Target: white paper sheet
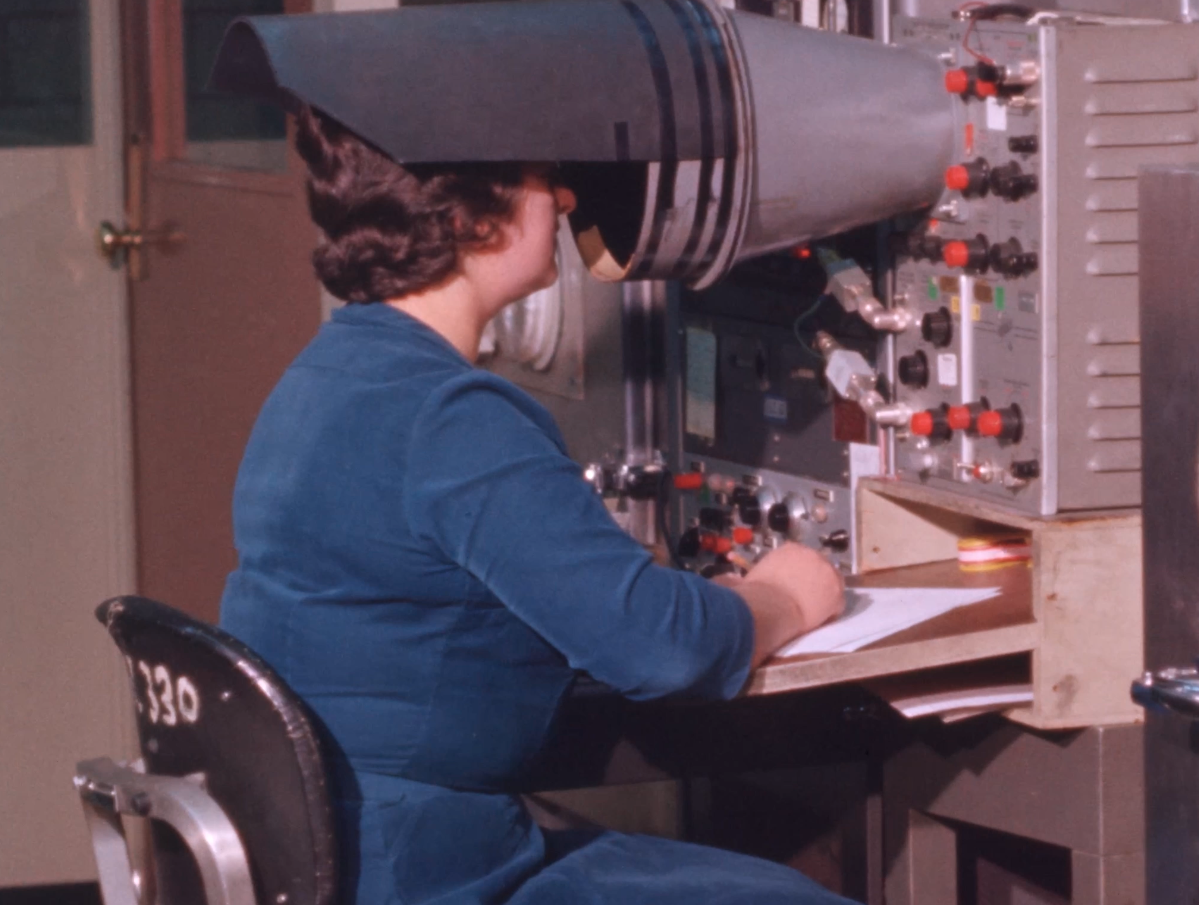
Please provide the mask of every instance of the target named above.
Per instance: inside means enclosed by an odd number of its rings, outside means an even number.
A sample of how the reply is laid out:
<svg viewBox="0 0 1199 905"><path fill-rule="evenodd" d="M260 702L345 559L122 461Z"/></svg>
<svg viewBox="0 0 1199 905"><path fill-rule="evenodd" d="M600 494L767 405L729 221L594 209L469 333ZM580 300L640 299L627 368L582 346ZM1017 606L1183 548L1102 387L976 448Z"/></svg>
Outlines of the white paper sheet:
<svg viewBox="0 0 1199 905"><path fill-rule="evenodd" d="M802 654L850 652L960 607L993 598L1000 593L1000 588L857 588L846 590L846 610L839 619L798 639L777 652L776 657L788 657Z"/></svg>

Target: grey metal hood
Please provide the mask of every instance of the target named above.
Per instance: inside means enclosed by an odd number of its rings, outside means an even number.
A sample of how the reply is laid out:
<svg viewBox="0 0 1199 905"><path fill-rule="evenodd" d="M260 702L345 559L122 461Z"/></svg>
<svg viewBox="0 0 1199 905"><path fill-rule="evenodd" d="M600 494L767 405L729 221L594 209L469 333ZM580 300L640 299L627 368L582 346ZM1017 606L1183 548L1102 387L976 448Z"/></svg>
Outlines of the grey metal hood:
<svg viewBox="0 0 1199 905"><path fill-rule="evenodd" d="M735 151L733 91L728 59L711 10L698 0L536 0L423 7L369 12L240 18L227 31L210 81L213 88L261 98L294 110L297 100L315 106L400 162L534 160L589 162L648 161L724 157Z"/></svg>

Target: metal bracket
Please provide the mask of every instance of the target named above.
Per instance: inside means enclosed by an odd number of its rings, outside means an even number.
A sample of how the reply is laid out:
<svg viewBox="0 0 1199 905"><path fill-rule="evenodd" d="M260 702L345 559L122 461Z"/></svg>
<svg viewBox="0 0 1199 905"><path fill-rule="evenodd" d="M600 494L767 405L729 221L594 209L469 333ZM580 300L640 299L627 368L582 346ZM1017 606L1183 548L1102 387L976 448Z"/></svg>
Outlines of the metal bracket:
<svg viewBox="0 0 1199 905"><path fill-rule="evenodd" d="M140 905L121 817L125 815L160 820L172 826L186 843L198 866L208 905L256 905L246 852L234 826L218 803L205 790L197 777L173 777L148 774L129 765L116 763L107 757L79 762L73 782L80 795L93 843L104 905Z"/></svg>
<svg viewBox="0 0 1199 905"><path fill-rule="evenodd" d="M1167 668L1154 673L1149 671L1132 683L1131 694L1134 702L1147 709L1159 713L1172 713L1193 719L1199 719L1199 670L1192 668Z"/></svg>

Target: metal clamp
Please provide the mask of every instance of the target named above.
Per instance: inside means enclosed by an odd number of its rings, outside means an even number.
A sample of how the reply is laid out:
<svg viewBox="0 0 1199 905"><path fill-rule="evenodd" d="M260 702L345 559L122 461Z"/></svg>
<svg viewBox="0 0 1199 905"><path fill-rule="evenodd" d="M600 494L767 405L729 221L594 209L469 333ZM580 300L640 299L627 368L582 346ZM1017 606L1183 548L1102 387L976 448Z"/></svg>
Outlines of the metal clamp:
<svg viewBox="0 0 1199 905"><path fill-rule="evenodd" d="M828 332L819 331L816 336L815 345L826 361L825 375L829 383L840 397L858 404L866 415L882 427L906 427L910 421L912 413L907 405L900 403L888 403L883 395L877 390L878 375L859 352L844 349Z"/></svg>
<svg viewBox="0 0 1199 905"><path fill-rule="evenodd" d="M670 473L660 461L647 464L637 465L623 463L618 466L612 466L601 463L589 463L584 468L584 480L592 486L599 495L606 497L618 497L636 500L656 500L661 492L662 483L670 479Z"/></svg>
<svg viewBox="0 0 1199 905"><path fill-rule="evenodd" d="M1155 672L1147 672L1138 680L1132 682L1131 693L1133 701L1146 709L1159 713L1172 713L1193 719L1199 719L1199 670L1192 668L1168 668Z"/></svg>

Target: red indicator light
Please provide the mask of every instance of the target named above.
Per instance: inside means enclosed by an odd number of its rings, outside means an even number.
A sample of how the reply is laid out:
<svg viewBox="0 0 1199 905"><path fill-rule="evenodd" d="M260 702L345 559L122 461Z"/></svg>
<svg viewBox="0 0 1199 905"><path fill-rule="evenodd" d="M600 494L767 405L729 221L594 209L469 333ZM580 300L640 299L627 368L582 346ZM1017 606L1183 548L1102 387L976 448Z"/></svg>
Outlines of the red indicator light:
<svg viewBox="0 0 1199 905"><path fill-rule="evenodd" d="M978 97L982 98L993 97L997 96L998 92L998 88L997 84L993 82L983 81L980 80L976 82L975 91Z"/></svg>
<svg viewBox="0 0 1199 905"><path fill-rule="evenodd" d="M680 474L674 476L674 487L679 490L684 491L693 491L701 489L704 484L704 475L698 471Z"/></svg>
<svg viewBox="0 0 1199 905"><path fill-rule="evenodd" d="M910 423L910 430L912 434L919 436L930 436L934 428L934 422L932 413L928 411L924 411L913 414Z"/></svg>
<svg viewBox="0 0 1199 905"><path fill-rule="evenodd" d="M733 529L733 543L744 546L750 544L754 538L754 532L752 528L740 526Z"/></svg>

